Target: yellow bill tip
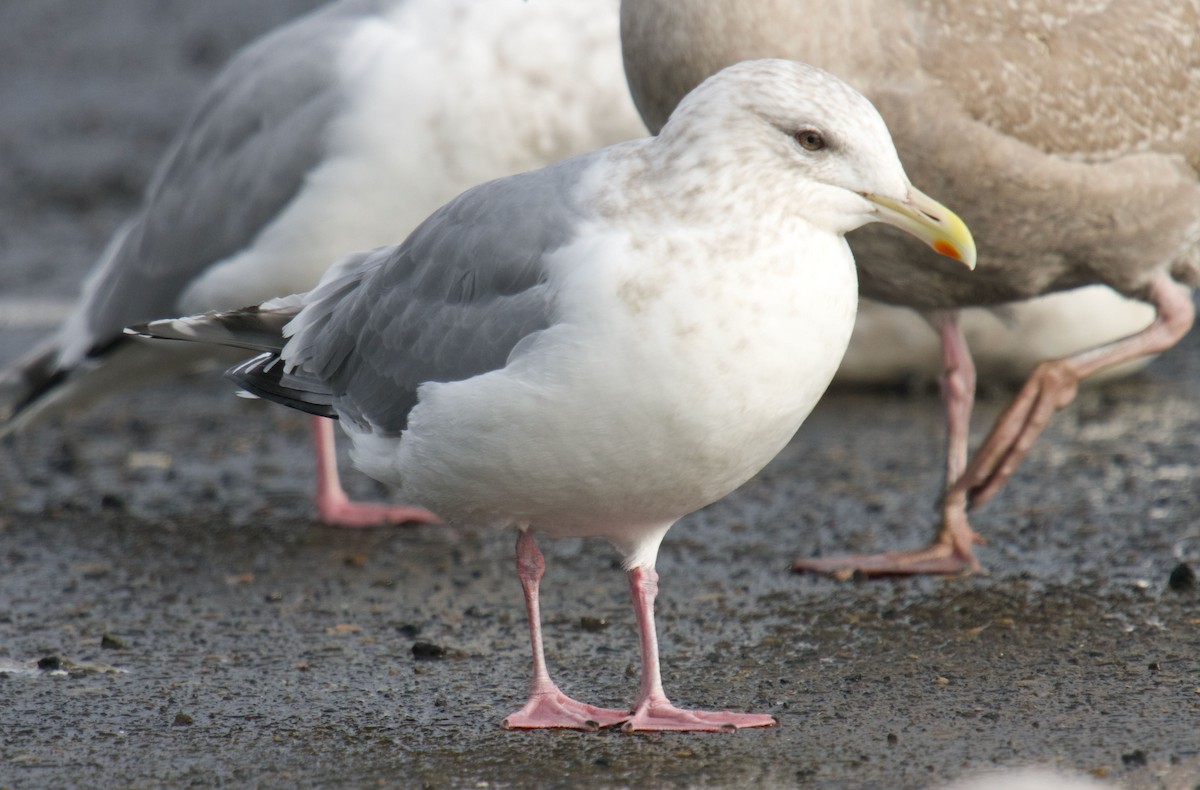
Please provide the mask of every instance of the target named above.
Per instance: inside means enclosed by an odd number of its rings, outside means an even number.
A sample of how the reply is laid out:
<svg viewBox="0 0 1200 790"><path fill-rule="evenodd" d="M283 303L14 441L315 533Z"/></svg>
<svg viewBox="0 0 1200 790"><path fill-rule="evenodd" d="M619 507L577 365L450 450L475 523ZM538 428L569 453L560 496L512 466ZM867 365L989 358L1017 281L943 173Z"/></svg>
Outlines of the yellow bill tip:
<svg viewBox="0 0 1200 790"><path fill-rule="evenodd" d="M976 250L973 238L966 224L954 212L911 186L906 200L899 201L879 195L867 194L863 196L878 207L880 220L899 228L928 244L935 252L960 262L973 271L976 264Z"/></svg>

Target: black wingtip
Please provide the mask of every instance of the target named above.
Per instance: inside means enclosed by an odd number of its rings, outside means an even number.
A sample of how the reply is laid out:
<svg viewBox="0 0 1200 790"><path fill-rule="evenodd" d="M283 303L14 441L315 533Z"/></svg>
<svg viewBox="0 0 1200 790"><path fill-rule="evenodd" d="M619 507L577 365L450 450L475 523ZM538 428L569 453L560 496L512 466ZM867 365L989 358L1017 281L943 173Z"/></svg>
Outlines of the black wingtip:
<svg viewBox="0 0 1200 790"><path fill-rule="evenodd" d="M312 415L338 420L338 414L333 408L331 394L318 388L305 389L298 386L304 383L313 384L297 376L285 373L285 367L277 353L266 352L230 368L225 375L246 391L262 399L269 400Z"/></svg>

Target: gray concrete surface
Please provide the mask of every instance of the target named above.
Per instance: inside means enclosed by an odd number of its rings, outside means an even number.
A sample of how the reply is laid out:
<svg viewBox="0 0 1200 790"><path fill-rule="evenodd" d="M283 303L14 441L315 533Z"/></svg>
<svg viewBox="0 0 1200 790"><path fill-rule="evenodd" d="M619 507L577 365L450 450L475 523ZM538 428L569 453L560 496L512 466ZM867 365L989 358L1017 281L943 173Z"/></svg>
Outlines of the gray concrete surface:
<svg viewBox="0 0 1200 790"><path fill-rule="evenodd" d="M679 703L773 712L779 728L728 735L506 732L497 723L522 701L528 674L527 635L511 558L513 536L433 527L355 532L314 526L307 498L311 470L304 419L282 408L237 399L216 377L135 393L0 445L0 788L247 786L548 787L552 786L922 788L983 768L1041 763L1095 774L1127 788L1200 787L1200 591L1167 589L1172 569L1200 558L1200 335L1195 333L1137 377L1088 391L1057 420L1007 490L974 518L991 543L979 552L991 575L962 579L845 583L787 573L793 554L912 545L927 537L938 481L941 418L930 392L839 392L826 399L779 461L735 495L681 522L663 543L659 612L666 689ZM20 354L72 293L109 233L128 211L194 91L239 42L312 2L41 0L0 6L0 362ZM549 663L565 690L597 704L627 704L636 692L636 630L614 554L601 542L548 543L544 606ZM976 422L982 427L1002 406L1004 393L984 394ZM369 479L350 475L348 484L361 495L385 495ZM417 643L436 645L443 657L417 660Z"/></svg>

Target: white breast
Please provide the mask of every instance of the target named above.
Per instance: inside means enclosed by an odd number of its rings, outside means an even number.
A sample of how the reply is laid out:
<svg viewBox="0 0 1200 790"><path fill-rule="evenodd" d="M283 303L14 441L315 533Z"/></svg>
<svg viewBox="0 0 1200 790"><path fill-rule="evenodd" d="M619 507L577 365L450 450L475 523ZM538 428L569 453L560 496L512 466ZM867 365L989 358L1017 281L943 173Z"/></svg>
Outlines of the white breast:
<svg viewBox="0 0 1200 790"><path fill-rule="evenodd" d="M563 322L542 333L502 370L457 383L424 385L400 449L358 436L356 460L370 475L401 481L407 493L449 519L528 524L557 535L599 535L620 543L624 533L670 522L725 495L761 469L791 437L829 383L848 342L857 301L855 271L845 240L797 226L747 257L713 262L710 250L723 239L666 235L636 249L628 235L592 234L553 255L552 270ZM823 265L811 267L794 256L802 248Z"/></svg>

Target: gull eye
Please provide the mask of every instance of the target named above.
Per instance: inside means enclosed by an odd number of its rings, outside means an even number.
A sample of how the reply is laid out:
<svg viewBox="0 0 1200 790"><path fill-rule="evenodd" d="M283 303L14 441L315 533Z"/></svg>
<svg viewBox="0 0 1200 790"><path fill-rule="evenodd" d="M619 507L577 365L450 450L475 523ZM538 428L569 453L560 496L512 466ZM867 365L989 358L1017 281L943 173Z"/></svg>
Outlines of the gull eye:
<svg viewBox="0 0 1200 790"><path fill-rule="evenodd" d="M823 149L826 145L825 141L820 132L812 129L802 129L793 133L793 137L802 148L809 151L818 151Z"/></svg>

